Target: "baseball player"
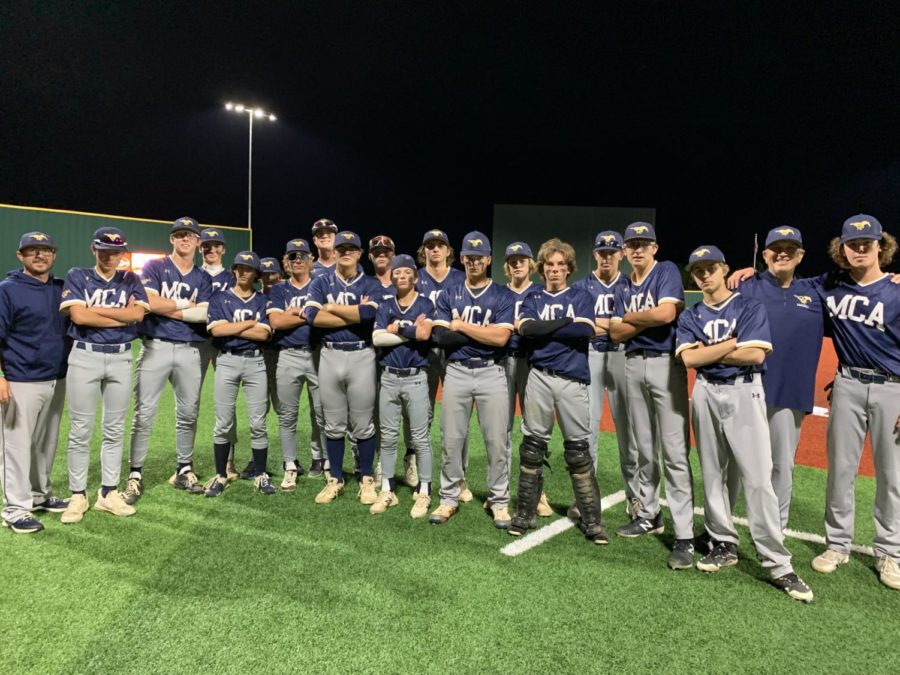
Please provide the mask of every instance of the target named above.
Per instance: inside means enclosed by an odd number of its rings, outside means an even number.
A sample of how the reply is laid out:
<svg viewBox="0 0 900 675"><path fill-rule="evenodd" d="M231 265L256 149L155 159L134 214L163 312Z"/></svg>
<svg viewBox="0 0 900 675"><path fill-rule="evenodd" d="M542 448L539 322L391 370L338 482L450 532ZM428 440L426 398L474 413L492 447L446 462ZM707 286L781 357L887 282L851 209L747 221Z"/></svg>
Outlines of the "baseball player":
<svg viewBox="0 0 900 675"><path fill-rule="evenodd" d="M794 599L805 602L813 601L813 591L793 572L790 553L784 545L778 501L771 482L772 457L768 439L765 396L761 375L767 353L772 351L768 319L765 309L758 301L728 290L725 281L728 270L723 253L714 246L700 246L691 253L687 269L703 293L703 301L682 313L678 320L676 355L689 367L696 369L697 377L692 396L692 423L703 474L706 529L714 545L712 551L697 562L697 569L711 573L737 564L738 535L733 523L726 479L730 466L735 465L746 496L748 522L758 557L772 577L772 583ZM675 570L692 567L693 557L692 552L669 562Z"/></svg>
<svg viewBox="0 0 900 675"><path fill-rule="evenodd" d="M202 383L200 346L206 339L207 308L212 292L210 275L194 265L194 258L199 245L200 229L194 218L184 217L173 222L169 239L173 249L168 257L148 261L141 273L141 280L147 293L150 311L138 330L142 344L136 367L135 402L130 449L130 471L123 496L126 504L134 504L143 492L142 470L147 457L150 439L161 395L168 380L175 392L176 435L176 471L170 482L175 488L199 495L204 491L193 470L193 457Z"/></svg>
<svg viewBox="0 0 900 675"><path fill-rule="evenodd" d="M315 500L318 504L329 504L343 492L344 437L348 432L358 445L361 476L358 497L363 504L371 505L377 497L373 475L373 467L376 444L373 416L375 403L376 361L371 339L372 326L382 290L379 281L359 270L359 262L362 255L361 241L356 233L344 230L336 235L336 265L313 280L303 313L308 323L321 330L322 344L317 368L331 476Z"/></svg>
<svg viewBox="0 0 900 675"><path fill-rule="evenodd" d="M875 534L873 542L876 569L884 586L900 591L900 454L897 447L900 434L900 289L883 270L892 260L897 250L897 242L872 215L859 214L845 220L840 237L831 242L829 254L841 271L829 276L819 288L820 297L825 305L839 363L833 386L827 435L828 461L825 519L827 550L812 561L813 570L829 574L848 561L854 529L854 483L866 434L871 435L876 487L874 513Z"/></svg>
<svg viewBox="0 0 900 675"><path fill-rule="evenodd" d="M61 300L63 282L51 274L57 248L51 236L42 232L28 232L20 238L17 256L23 268L9 273L0 284L0 481L3 491L2 524L16 533L27 534L44 530L42 523L32 516L33 511L63 512L69 502L53 496L50 476L55 455L65 396L67 358L71 343L66 336L67 322L57 309Z"/></svg>
<svg viewBox="0 0 900 675"><path fill-rule="evenodd" d="M276 381L276 372L278 357L278 346L273 342L268 342L263 344L264 359L266 366L269 402L276 412L280 409ZM261 278L261 288L264 295L269 296L273 288L284 281L283 270L280 262L275 257L265 257L260 259Z"/></svg>
<svg viewBox="0 0 900 675"><path fill-rule="evenodd" d="M687 377L684 365L674 359L675 339L675 321L685 302L680 273L673 263L656 261L658 247L653 225L637 221L626 228L624 238L626 256L633 269L631 278L615 292L613 315L610 319L610 338L617 342L625 342L627 407L639 457L638 471L640 508L630 523L616 529L619 536L632 538L651 533L663 533L664 526L659 501L659 484L660 472L658 446L663 450L666 497L674 523L676 542L669 562L674 564L693 554L693 497L692 474L688 456L689 447Z"/></svg>
<svg viewBox="0 0 900 675"><path fill-rule="evenodd" d="M588 291L568 286L568 278L575 270L575 250L568 244L555 238L544 242L538 252L537 268L546 285L528 292L521 307L516 329L529 344L528 354L531 365L525 392L523 441L520 446L520 472L516 514L509 527L509 533L517 537L533 526L543 483L543 466L546 460L555 416L563 435L564 457L569 472L580 517L578 523L587 538L597 544L606 544L610 540L601 520L601 498L589 449L590 417L588 349L595 325L593 301Z"/></svg>
<svg viewBox="0 0 900 675"><path fill-rule="evenodd" d="M257 470L254 479L255 489L262 494L270 495L276 492L266 471L268 447L266 420L268 408L268 389L266 371L261 345L270 338L272 330L266 319L267 296L255 291L255 283L260 274L260 262L257 254L251 251L242 251L235 256L232 268L235 283L227 290L213 295L209 305L207 328L219 353L215 375L215 409L214 450L216 476L207 483L205 493L207 497L218 497L228 484L227 465L229 450L229 431L235 424L236 401L239 388L243 385L249 422L253 463Z"/></svg>
<svg viewBox="0 0 900 675"><path fill-rule="evenodd" d="M624 484L627 512L632 519L639 511L638 453L628 415L625 376L625 360L624 345L610 339L610 318L613 313L615 291L627 283L627 279L619 270L624 244L621 234L614 231L602 231L595 238L593 248L594 270L584 279L572 285L585 290L592 296L595 315L595 334L590 343L589 364L591 375L591 426L590 453L596 468L598 435L603 405L604 389L608 393L611 411L615 427L619 451L620 467Z"/></svg>
<svg viewBox="0 0 900 675"><path fill-rule="evenodd" d="M121 469L125 422L131 391L131 343L137 336L137 325L149 310L149 303L145 289L135 274L118 268L128 247L124 233L117 228L103 227L94 232L90 249L96 258L94 268L73 268L67 274L61 297L60 311L70 318L69 336L75 341L69 355L67 384L70 425L67 451L69 482L72 496L60 520L67 524L80 522L90 506L86 496L89 462L89 446L94 427L97 403L102 399L103 411L103 437L100 456L102 482L94 508L120 516L129 516L135 513L134 507L126 503L117 489Z"/></svg>
<svg viewBox="0 0 900 675"><path fill-rule="evenodd" d="M277 411L285 471L281 487L284 492L296 491L296 478L303 474L303 467L297 462L297 423L300 397L305 383L310 409L310 448L312 456L311 475L322 475L326 443L323 432L324 424L319 393L318 378L313 359L314 338L311 327L300 312L308 299L311 281L312 258L308 242L299 238L288 241L286 245L286 258L290 264L291 278L273 287L270 293L266 313L274 334L273 341L278 350L277 368L274 375L278 392L279 407Z"/></svg>
<svg viewBox="0 0 900 675"><path fill-rule="evenodd" d="M492 512L494 526L502 530L509 527L509 458L506 448L506 433L508 426L508 393L503 359L512 332L515 298L508 288L494 284L488 275L491 258L491 245L486 235L474 230L464 237L461 254L466 271L466 280L445 289L438 298L433 332L435 341L446 350L448 360L442 399L441 431L443 440L440 495L440 505L431 513L430 522L442 525L458 512L465 467L464 455L473 403L478 406L478 418L488 455L488 498L484 506Z"/></svg>
<svg viewBox="0 0 900 675"><path fill-rule="evenodd" d="M334 268L337 258L335 250L335 239L338 229L335 223L328 219L322 218L313 223L312 228L312 235L313 243L316 247L317 255L312 272L312 277L314 278Z"/></svg>
<svg viewBox="0 0 900 675"><path fill-rule="evenodd" d="M518 399L520 410L524 412L524 395L530 369L526 344L515 330L507 344L507 357L505 361L505 367L509 398L509 415L506 446L508 455L511 460L512 430L515 419L516 404ZM518 326L520 309L525 298L530 291L538 290L542 287L533 283L531 278L537 269L530 246L526 242L516 241L505 247L504 274L509 280L507 287L515 295L514 320ZM553 516L553 510L547 499L546 495L542 490L537 506L537 515L544 517Z"/></svg>
<svg viewBox="0 0 900 675"><path fill-rule="evenodd" d="M426 516L431 502L430 481L432 474L432 454L427 393L427 368L434 305L415 290L416 266L411 256L401 254L391 260L392 279L397 295L381 302L377 311L373 333L373 343L380 348L379 362L380 370L379 410L380 428L380 453L383 471L381 489L376 501L370 508L370 513L379 514L399 503L395 491L395 473L401 417L404 411L413 434L408 441L418 455L418 465L422 470L422 481L416 491L410 517L419 518Z"/></svg>

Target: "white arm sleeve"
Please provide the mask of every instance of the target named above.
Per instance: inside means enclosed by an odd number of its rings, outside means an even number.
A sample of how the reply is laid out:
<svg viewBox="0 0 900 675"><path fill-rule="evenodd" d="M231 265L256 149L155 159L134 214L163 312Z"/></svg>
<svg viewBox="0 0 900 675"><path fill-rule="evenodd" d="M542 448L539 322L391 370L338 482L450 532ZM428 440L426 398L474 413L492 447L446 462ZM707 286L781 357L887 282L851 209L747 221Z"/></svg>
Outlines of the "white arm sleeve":
<svg viewBox="0 0 900 675"><path fill-rule="evenodd" d="M182 310L182 321L190 323L207 323L207 304L197 306L188 308Z"/></svg>

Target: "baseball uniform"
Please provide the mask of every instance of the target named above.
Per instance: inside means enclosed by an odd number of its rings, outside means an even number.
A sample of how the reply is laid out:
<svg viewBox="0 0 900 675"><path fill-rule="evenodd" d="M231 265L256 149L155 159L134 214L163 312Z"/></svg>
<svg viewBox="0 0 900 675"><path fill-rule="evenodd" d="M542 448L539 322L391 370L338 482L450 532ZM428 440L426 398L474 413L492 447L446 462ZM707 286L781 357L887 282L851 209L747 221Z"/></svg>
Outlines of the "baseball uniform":
<svg viewBox="0 0 900 675"><path fill-rule="evenodd" d="M514 331L507 345L507 357L504 364L507 382L509 401L509 411L506 448L511 460L512 431L515 420L516 403L518 398L520 410L524 417L524 400L525 390L528 380L530 368L526 343L518 333ZM529 281L528 285L523 289L518 291L507 285L514 298L514 326L520 320L522 304L530 292L541 290L543 286Z"/></svg>

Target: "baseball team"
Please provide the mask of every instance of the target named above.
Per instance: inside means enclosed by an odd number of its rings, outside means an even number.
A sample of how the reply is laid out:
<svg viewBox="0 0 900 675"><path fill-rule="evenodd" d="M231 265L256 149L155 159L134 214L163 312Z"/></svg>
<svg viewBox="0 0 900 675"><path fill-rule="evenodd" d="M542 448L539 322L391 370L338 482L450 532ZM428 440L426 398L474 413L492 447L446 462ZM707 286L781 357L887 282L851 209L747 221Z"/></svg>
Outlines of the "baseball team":
<svg viewBox="0 0 900 675"><path fill-rule="evenodd" d="M738 564L738 535L731 513L742 490L752 541L773 585L797 601L812 602L813 592L794 570L784 539L791 501L793 466L803 418L813 410L815 374L824 335L832 337L839 361L830 396L825 524L827 548L811 562L815 571L828 574L849 560L855 516L854 484L866 435L870 436L875 467L874 562L883 585L900 591L900 278L884 272L897 251L897 240L870 214L848 218L828 249L836 270L812 279L795 276L804 253L800 230L786 226L769 231L763 253L766 270L730 270L717 246L701 245L691 253L686 270L702 293L702 301L686 309L681 274L675 263L659 260L655 227L643 221L597 235L593 243L594 269L574 283L575 252L572 245L551 237L534 253L527 242L513 242L504 249L505 287L491 281L492 246L487 236L475 230L463 237L459 253L463 270L453 267L456 253L442 229L427 230L415 257L396 253L392 238L379 234L367 243L373 276L362 270L363 244L359 235L323 218L312 225L312 241L290 239L280 260L241 250L226 268L224 237L187 216L173 222L170 255L149 261L137 275L122 267L127 235L116 227L100 227L89 243L95 266L70 270L62 281L51 274L57 248L50 233L22 234L16 254L23 265L0 282L0 477L3 489L2 525L19 534L43 530L35 512L59 512L63 523L79 523L90 509L130 517L145 489L143 472L160 398L168 381L175 397L174 488L213 499L242 477L262 495L295 491L303 474L325 481L314 502L326 505L344 494L346 445L350 443L360 502L379 515L399 504L396 476L403 439L402 482L414 489L410 517L446 524L473 495L468 483L469 427L474 406L487 455L486 506L495 527L519 537L554 512L542 485L553 425L558 423L575 499L567 514L591 543L608 544L596 474L599 426L605 391L614 422L629 522L615 530L624 539L663 533L662 484L675 535L667 566L710 573ZM202 485L193 468L202 384L210 365L214 368L213 476ZM54 495L50 477L66 400L70 422L67 439L69 499ZM266 418L271 407L277 412L284 478L277 488L269 474ZM102 404L99 489L92 505L87 495L90 448L98 404ZM689 455L692 429L703 475L704 532L695 536L693 475ZM238 389L245 397L250 456L242 472L235 467ZM298 458L298 418L304 386L310 406L309 469ZM511 438L517 409L522 412L516 509L510 507ZM120 491L127 411L134 392L125 489ZM439 385L441 448L437 458L430 435ZM433 464L439 463L438 502L431 515ZM137 363L132 368L132 341L141 340ZM689 397L687 368L697 371ZM619 272L625 258L632 273Z"/></svg>

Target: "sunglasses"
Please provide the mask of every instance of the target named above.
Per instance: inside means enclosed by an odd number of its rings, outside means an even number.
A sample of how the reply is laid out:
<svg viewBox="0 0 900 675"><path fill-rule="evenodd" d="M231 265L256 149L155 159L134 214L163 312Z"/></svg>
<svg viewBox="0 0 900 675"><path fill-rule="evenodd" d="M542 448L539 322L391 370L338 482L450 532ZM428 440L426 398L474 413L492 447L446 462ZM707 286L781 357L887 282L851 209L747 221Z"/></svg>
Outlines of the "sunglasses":
<svg viewBox="0 0 900 675"><path fill-rule="evenodd" d="M392 239L384 235L380 235L373 238L369 241L369 249L379 249L377 248L393 250L395 248Z"/></svg>
<svg viewBox="0 0 900 675"><path fill-rule="evenodd" d="M126 240L120 236L116 235L117 236L104 235L104 240L97 239L93 240L94 245L99 247L111 245L116 246L126 246L127 244Z"/></svg>
<svg viewBox="0 0 900 675"><path fill-rule="evenodd" d="M182 231L177 231L170 236L176 239L183 239L190 238L199 236L193 232L185 230L180 230Z"/></svg>
<svg viewBox="0 0 900 675"><path fill-rule="evenodd" d="M303 262L308 261L311 257L310 253L292 251L286 254L287 260L292 261L299 260Z"/></svg>

